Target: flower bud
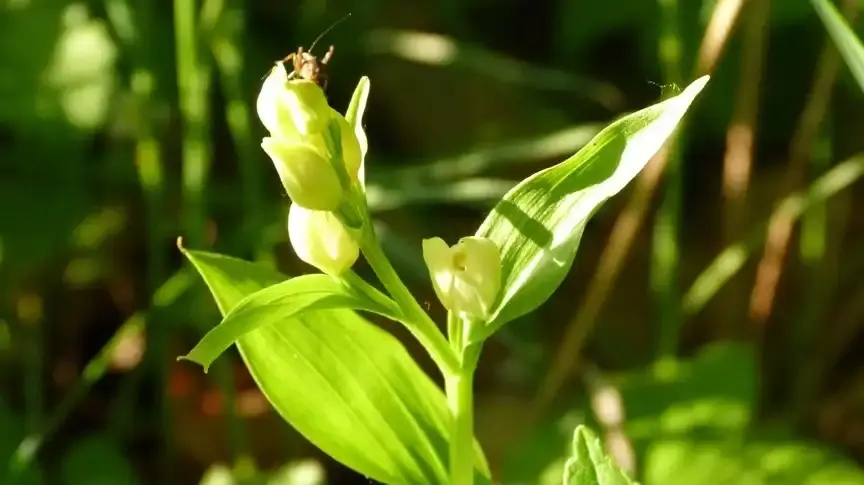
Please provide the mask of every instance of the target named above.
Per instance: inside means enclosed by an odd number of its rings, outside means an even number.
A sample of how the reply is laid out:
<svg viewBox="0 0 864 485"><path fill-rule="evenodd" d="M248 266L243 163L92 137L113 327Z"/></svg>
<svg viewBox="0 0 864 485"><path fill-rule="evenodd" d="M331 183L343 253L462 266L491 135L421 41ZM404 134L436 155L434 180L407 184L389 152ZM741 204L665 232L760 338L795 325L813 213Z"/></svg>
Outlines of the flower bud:
<svg viewBox="0 0 864 485"><path fill-rule="evenodd" d="M288 220L288 231L291 244L299 258L305 262L334 277L338 277L355 263L359 256L359 246L332 212L309 210L297 204L292 204L289 209Z"/></svg>
<svg viewBox="0 0 864 485"><path fill-rule="evenodd" d="M471 236L463 238L451 248L440 238L424 239L423 244L423 256L429 271L435 292L445 308L457 314L465 314L477 318L484 318L488 316L496 299L501 283L501 261L498 248L494 242L487 238Z"/></svg>
<svg viewBox="0 0 864 485"><path fill-rule="evenodd" d="M325 129L332 113L322 89L315 82L303 79L289 80L284 64L280 62L269 73L263 84L257 100L257 109L259 117L273 137L290 139L320 133Z"/></svg>
<svg viewBox="0 0 864 485"><path fill-rule="evenodd" d="M272 136L263 139L262 147L272 160L286 191L294 203L311 210L330 211L338 207L344 192L333 158L336 152L341 152L341 159L348 177L352 183L357 180L362 159L361 146L355 132L343 116L329 106L321 88L314 82L302 79L289 80L284 63L277 63L265 80L257 100L257 109L259 117ZM339 126L340 140L333 140L326 133L335 122ZM332 143L340 143L340 147L333 147Z"/></svg>
<svg viewBox="0 0 864 485"><path fill-rule="evenodd" d="M336 173L329 161L325 158L317 147L299 142L285 141L280 139L267 137L262 140L262 147L272 160L281 180L283 186L294 203L310 210L327 211L336 209L341 199L343 191Z"/></svg>

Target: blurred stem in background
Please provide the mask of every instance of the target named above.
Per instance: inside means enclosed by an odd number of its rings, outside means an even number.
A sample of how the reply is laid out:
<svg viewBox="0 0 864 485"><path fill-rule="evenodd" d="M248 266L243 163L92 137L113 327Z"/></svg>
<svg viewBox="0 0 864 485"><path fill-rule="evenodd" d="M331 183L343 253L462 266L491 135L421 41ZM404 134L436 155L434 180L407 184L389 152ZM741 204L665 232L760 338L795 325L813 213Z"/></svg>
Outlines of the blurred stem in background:
<svg viewBox="0 0 864 485"><path fill-rule="evenodd" d="M792 321L791 335L788 342L791 356L810 356L806 358L796 358L790 363L790 374L800 376L794 383L790 383L796 416L801 424L812 409L810 384L805 377L811 374L811 369L820 367L812 361L816 359L823 360L818 351L819 334L818 329L823 318L829 319L828 312L839 281L839 257L842 241L844 221L831 220L828 201L813 203L802 215L799 249L799 257L803 267L797 282L799 288L807 288L801 301L801 310ZM812 178L817 178L830 169L835 156L832 144L831 127L826 127L813 145L809 170ZM848 204L848 196L836 198L830 205L834 210Z"/></svg>
<svg viewBox="0 0 864 485"><path fill-rule="evenodd" d="M732 244L743 236L748 188L752 171L758 120L759 103L764 57L766 49L766 33L768 29L770 0L753 0L747 5L743 32L739 82L736 91L732 119L726 133L726 142L723 164L722 192L723 198L723 223L722 240L725 245ZM747 332L744 326L733 312L739 305L727 305L716 310L722 314L717 319L719 327L713 330L718 338L733 338Z"/></svg>
<svg viewBox="0 0 864 485"><path fill-rule="evenodd" d="M744 238L726 248L716 256L697 277L684 295L682 307L685 318L691 318L703 310L705 306L728 281L742 269L749 256L765 243L766 229L770 221L781 217L796 220L808 209L816 204L822 203L859 180L864 174L864 157L857 156L836 165L804 190L790 194L780 201L768 220L750 230Z"/></svg>
<svg viewBox="0 0 864 485"><path fill-rule="evenodd" d="M243 0L234 0L227 4L222 0L206 0L201 11L201 30L210 47L226 101L225 115L235 148L242 186L242 205L241 210L244 227L240 230L241 242L244 246L252 242L255 260L272 262L270 247L262 236L263 224L262 220L263 203L261 199L260 174L253 152L256 147L252 140L249 122L249 109L244 93L242 49L238 44L243 35L243 24L242 20ZM236 403L236 387L233 371L235 359L225 356L214 368L214 374L224 398L229 440L232 458L239 470L247 470L237 461L251 459L249 441L245 427L238 414ZM202 334L208 330L202 328Z"/></svg>
<svg viewBox="0 0 864 485"><path fill-rule="evenodd" d="M768 27L770 0L751 0L747 6L742 43L744 47L741 54L740 75L734 105L733 117L726 134L726 146L723 165L722 191L724 199L723 241L728 245L742 236L748 188L753 167L754 147L756 137L759 102Z"/></svg>
<svg viewBox="0 0 864 485"><path fill-rule="evenodd" d="M782 193L789 193L801 186L804 181L809 158L812 153L814 143L818 136L821 125L826 116L838 72L841 65L841 59L830 39L826 38L806 104L799 118L797 128L790 145L788 165ZM767 240L762 257L757 268L756 280L752 289L748 310L752 331L760 342L764 337L765 328L774 307L777 288L780 280L795 222L787 213L779 212L769 225ZM845 0L843 4L843 15L848 19L856 13L860 2L856 0Z"/></svg>
<svg viewBox="0 0 864 485"><path fill-rule="evenodd" d="M587 287L587 292L576 314L569 324L555 354L549 371L540 385L536 396L531 406L531 417L525 421L532 424L545 412L578 363L574 356L579 356L585 340L599 317L600 313L616 282L647 212L649 203L663 170L668 152L668 143L646 167L637 179L631 195L615 222L605 248L600 257L597 268ZM701 42L696 64L696 76L711 74L724 50L738 17L741 0L720 0L715 5Z"/></svg>
<svg viewBox="0 0 864 485"><path fill-rule="evenodd" d="M196 0L174 0L175 55L178 99L182 121L182 165L183 233L192 247L203 247L206 239L205 185L211 162L210 144L207 135L209 111L209 71L200 58L198 33L199 25L196 18ZM163 399L161 420L163 428L165 454L162 462L163 478L167 480L171 469L171 447L170 432L173 425L170 397L168 390L170 379L170 363L165 346L168 336L164 325L157 325L158 332L153 339L158 346L152 353L162 366L160 387Z"/></svg>
<svg viewBox="0 0 864 485"><path fill-rule="evenodd" d="M26 373L24 381L25 421L25 428L27 433L36 433L42 425L45 402L42 377L44 369L44 360L43 333L42 328L44 324L43 299L37 293L25 292L16 298L16 314L25 345Z"/></svg>
<svg viewBox="0 0 864 485"><path fill-rule="evenodd" d="M825 370L838 360L840 351L834 343L836 338L830 334L820 339L820 322L824 320L834 321L833 334L845 335L848 318L841 312L833 316L831 305L841 280L841 249L849 222L850 196L845 196L829 204L815 204L802 218L799 248L799 256L803 269L800 281L807 288L798 317L794 319L789 344L792 355L809 355L807 359L797 359L791 363L792 375L802 375L799 379L787 383L791 390L795 405L794 416L802 425L813 411ZM812 177L818 177L831 168L829 163L838 156L834 146L836 126L831 122L836 116L824 116L825 127L814 128L809 147L799 145L798 150L810 149L807 154L801 153L802 165L809 165L802 170ZM848 65L861 87L862 81L853 62L848 58L850 45L841 42L827 23L829 35L820 66L824 70L833 70L832 77L836 78L841 68L841 58L845 57ZM826 111L831 109L832 89L837 80L833 79L829 87L818 86L818 76L812 88L812 97L808 101L808 106L823 97ZM841 1L842 14L852 25L859 14L860 2ZM806 143L803 112L798 133ZM824 10L816 3L816 10L825 22ZM819 89L827 92L820 96Z"/></svg>
<svg viewBox="0 0 864 485"><path fill-rule="evenodd" d="M242 244L252 241L255 260L273 263L271 248L262 235L265 225L263 214L265 205L261 195L262 191L260 161L256 158L259 148L253 137L250 122L250 107L247 101L248 92L245 88L244 78L245 66L241 41L244 37L244 24L242 20L243 4L242 0L231 0L220 16L216 16L216 10L222 10L222 0L210 0L205 6L202 15L203 30L207 36L219 76L221 87L226 100L225 113L227 123L237 154L237 160L242 187L242 202L243 226L240 231Z"/></svg>
<svg viewBox="0 0 864 485"><path fill-rule="evenodd" d="M149 315L144 312L137 312L128 318L112 337L87 364L74 388L65 396L40 429L29 432L27 437L18 445L12 459L13 468L19 471L32 465L37 455L45 443L71 415L72 412L87 394L94 384L103 378L107 371L117 349L127 338L135 338L145 330ZM192 280L189 272L181 270L168 279L155 291L151 300L151 309L164 309L173 304L189 287ZM118 400L120 411L126 413L133 408L132 404L123 400Z"/></svg>
<svg viewBox="0 0 864 485"><path fill-rule="evenodd" d="M681 324L678 282L680 262L680 216L683 185L680 150L680 140L684 129L683 125L677 134L667 142L666 185L661 204L654 223L652 242L651 288L655 295L658 314L658 331L657 360L661 361L675 358L679 331ZM681 57L682 43L680 31L680 16L678 0L658 0L661 13L661 28L658 45L658 53L663 75L664 84L675 86L682 84L681 71Z"/></svg>
<svg viewBox="0 0 864 485"><path fill-rule="evenodd" d="M158 82L154 74L157 56L150 42L141 40L154 36L154 17L156 13L151 0L145 0L133 5L124 0L106 0L105 6L109 22L130 60L131 68L129 87L133 96L136 119L134 160L145 205L145 221L147 233L147 273L146 290L152 300L169 282L166 241L168 222L165 207L166 187L161 144L157 137L151 110L159 101L153 96ZM67 413L65 406L72 407L95 382L104 376L110 354L122 334L137 327L144 329L144 318L137 314L126 321L96 357L89 362L82 379L71 395L67 397L58 410L60 414ZM149 367L158 371L161 394L167 396L168 368L165 351L168 332L167 323L161 311L149 304L149 317L156 322L147 329L147 351ZM165 397L159 416L162 427L158 436L168 437L171 428L170 409ZM133 396L137 394L138 379L128 379L125 391ZM169 481L170 465L164 456L165 462L160 469L163 479ZM125 420L117 425L125 425L127 415L121 415Z"/></svg>
<svg viewBox="0 0 864 485"><path fill-rule="evenodd" d="M182 116L182 180L184 228L184 237L190 246L201 247L206 243L206 227L205 188L211 162L211 152L207 132L210 113L208 107L210 83L210 74L208 66L201 60L199 51L198 24L196 20L196 0L174 0L174 10L177 83L180 109Z"/></svg>
<svg viewBox="0 0 864 485"><path fill-rule="evenodd" d="M212 243L208 234L208 222L206 187L212 163L212 140L207 136L211 125L210 97L212 66L204 57L203 50L205 40L215 41L217 29L225 14L225 3L221 0L205 0L196 16L196 0L174 0L174 11L178 98L183 121L182 138L182 188L184 207L184 232L189 244L200 249ZM226 357L214 364L214 378L224 399L224 409L228 427L231 458L238 466L240 457L248 452L248 439L242 422L237 414L236 403L236 386L233 374L234 360ZM229 98L242 88L238 70L228 76L230 82L225 87ZM239 121L229 117L230 126L235 129ZM244 216L254 220L260 215L244 212ZM167 413L171 405L166 394L165 406ZM236 146L242 159L243 148L249 145ZM198 328L203 334L207 328ZM252 209L247 204L243 210Z"/></svg>

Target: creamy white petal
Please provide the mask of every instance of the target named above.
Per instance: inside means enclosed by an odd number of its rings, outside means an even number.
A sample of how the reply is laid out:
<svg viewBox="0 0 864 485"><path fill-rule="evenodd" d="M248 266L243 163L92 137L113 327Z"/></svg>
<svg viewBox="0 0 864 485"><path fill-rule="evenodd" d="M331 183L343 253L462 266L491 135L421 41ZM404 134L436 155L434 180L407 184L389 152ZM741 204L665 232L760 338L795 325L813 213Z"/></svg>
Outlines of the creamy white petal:
<svg viewBox="0 0 864 485"><path fill-rule="evenodd" d="M334 210L341 201L343 191L337 175L329 161L325 159L317 148L311 145L284 141L279 139L267 137L262 140L262 147L272 160L281 180L283 187L294 202L308 209L317 210Z"/></svg>

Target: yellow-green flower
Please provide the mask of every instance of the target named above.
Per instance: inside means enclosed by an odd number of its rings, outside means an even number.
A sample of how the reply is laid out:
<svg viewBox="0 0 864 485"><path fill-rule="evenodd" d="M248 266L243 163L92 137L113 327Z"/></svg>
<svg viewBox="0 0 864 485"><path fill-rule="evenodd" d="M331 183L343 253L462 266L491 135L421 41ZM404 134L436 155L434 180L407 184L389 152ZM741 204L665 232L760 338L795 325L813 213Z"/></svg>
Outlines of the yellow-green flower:
<svg viewBox="0 0 864 485"><path fill-rule="evenodd" d="M484 318L488 316L497 297L501 283L501 262L499 249L494 242L487 238L473 236L463 238L456 244L450 248L442 238L424 239L423 244L423 254L436 294L446 309L460 315L466 315L477 318Z"/></svg>
<svg viewBox="0 0 864 485"><path fill-rule="evenodd" d="M334 277L338 277L355 263L359 256L359 247L333 212L309 210L295 203L289 208L288 223L289 240L296 253L301 260Z"/></svg>

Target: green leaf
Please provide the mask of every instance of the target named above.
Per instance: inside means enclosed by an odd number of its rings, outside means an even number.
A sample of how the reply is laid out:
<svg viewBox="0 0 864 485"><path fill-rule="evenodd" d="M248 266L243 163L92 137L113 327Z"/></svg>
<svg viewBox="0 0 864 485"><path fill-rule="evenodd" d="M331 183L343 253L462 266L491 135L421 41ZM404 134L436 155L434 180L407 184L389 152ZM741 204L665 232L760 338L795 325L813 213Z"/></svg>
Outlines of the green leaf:
<svg viewBox="0 0 864 485"><path fill-rule="evenodd" d="M847 22L832 3L826 0L810 0L841 55L850 69L859 86L864 91L864 47Z"/></svg>
<svg viewBox="0 0 864 485"><path fill-rule="evenodd" d="M368 151L368 140L362 125L362 119L366 108L370 87L370 82L368 77L365 76L360 79L349 103L348 109L346 110L345 117L349 124L354 130L360 144L361 152L361 164L358 175L361 186L365 188L365 156Z"/></svg>
<svg viewBox="0 0 864 485"><path fill-rule="evenodd" d="M203 366L206 372L214 360L242 336L262 326L283 324L293 316L309 311L335 309L350 309L363 310L379 314L395 320L400 320L400 311L397 306L382 295L369 296L324 274L311 274L293 278L258 291L245 298L227 314L221 323L206 334L187 356L180 359L194 361Z"/></svg>
<svg viewBox="0 0 864 485"><path fill-rule="evenodd" d="M685 432L706 436L740 437L749 425L757 400L759 385L757 378L759 370L755 350L751 344L731 342L716 342L703 347L690 359L664 363L653 368L626 375L619 387L627 413L625 432L637 449L663 436L679 436Z"/></svg>
<svg viewBox="0 0 864 485"><path fill-rule="evenodd" d="M606 455L598 438L586 426L580 425L575 429L573 444L573 455L565 464L563 485L630 485L634 483L629 479L624 471L616 465L612 459Z"/></svg>
<svg viewBox="0 0 864 485"><path fill-rule="evenodd" d="M397 339L349 310L310 311L287 318L278 325L264 325L240 337L237 346L253 377L264 394L285 420L315 445L343 464L377 481L390 484L446 484L450 416L443 393L417 365ZM232 313L247 296L287 278L276 271L223 255L196 251L183 251L207 283L223 315ZM490 484L488 466L477 446L477 484Z"/></svg>
<svg viewBox="0 0 864 485"><path fill-rule="evenodd" d="M501 294L496 309L486 327L470 337L472 342L482 340L506 323L537 308L555 291L571 267L587 221L604 202L622 190L645 166L671 135L695 98L709 81L707 75L693 83L677 96L618 120L599 133L590 143L568 160L535 174L512 189L494 209L477 231L477 235L491 238L500 247L503 265Z"/></svg>
<svg viewBox="0 0 864 485"><path fill-rule="evenodd" d="M747 485L789 484L810 485L861 485L864 481L864 472L851 460L824 445L797 437L787 429L779 428L757 429L744 439L714 439L697 436L672 437L656 441L645 461L645 484L650 485L688 485L702 483L723 483Z"/></svg>

